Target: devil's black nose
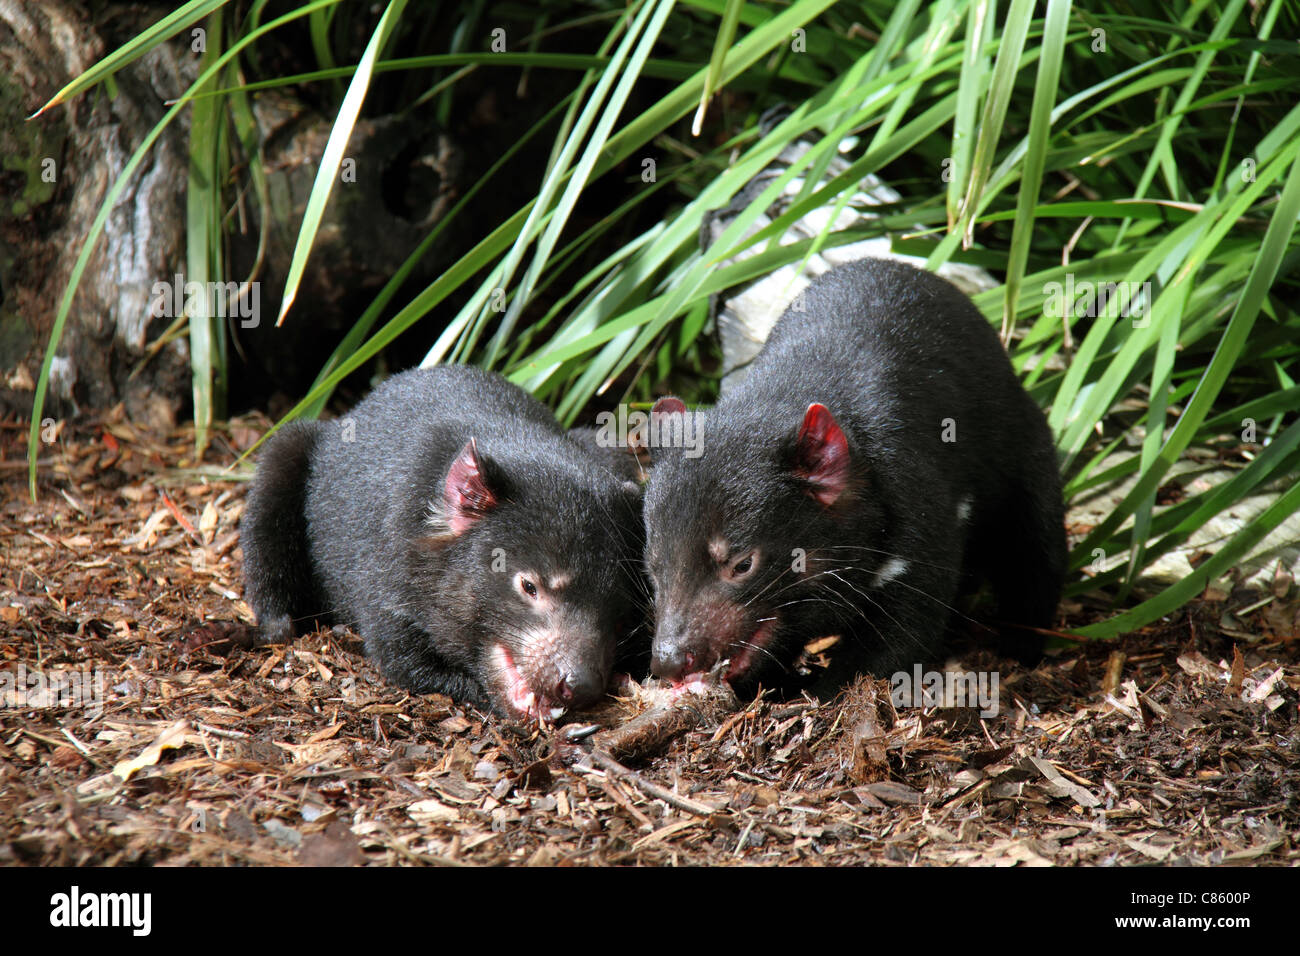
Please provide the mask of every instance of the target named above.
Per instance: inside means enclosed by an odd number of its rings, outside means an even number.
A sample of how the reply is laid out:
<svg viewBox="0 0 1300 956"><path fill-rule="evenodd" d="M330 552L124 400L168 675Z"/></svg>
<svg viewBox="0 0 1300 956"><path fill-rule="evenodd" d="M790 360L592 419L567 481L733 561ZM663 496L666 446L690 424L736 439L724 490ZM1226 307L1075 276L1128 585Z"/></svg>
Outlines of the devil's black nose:
<svg viewBox="0 0 1300 956"><path fill-rule="evenodd" d="M559 678L552 692L552 698L568 709L580 708L599 699L605 690L605 681L601 675L592 669L579 668L568 671Z"/></svg>
<svg viewBox="0 0 1300 956"><path fill-rule="evenodd" d="M705 663L702 659L701 649L693 647L682 641L656 641L652 651L651 672L658 678L668 680L676 680L703 669Z"/></svg>

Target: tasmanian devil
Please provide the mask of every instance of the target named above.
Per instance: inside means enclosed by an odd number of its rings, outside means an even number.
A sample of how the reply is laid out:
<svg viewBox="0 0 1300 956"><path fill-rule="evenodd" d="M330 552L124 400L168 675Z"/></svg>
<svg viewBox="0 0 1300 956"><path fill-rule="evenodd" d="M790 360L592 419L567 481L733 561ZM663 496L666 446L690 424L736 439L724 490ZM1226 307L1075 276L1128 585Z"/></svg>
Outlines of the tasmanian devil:
<svg viewBox="0 0 1300 956"><path fill-rule="evenodd" d="M984 577L991 584L1008 648L1032 657L1035 629L1052 625L1066 558L1061 483L1052 438L1041 411L1021 387L992 327L960 291L936 276L893 261L866 259L833 269L816 280L779 320L743 383L706 413L689 413L677 398L655 404L656 455L645 495L646 557L657 597L651 670L661 677L688 684L725 659L724 677L737 688L790 683L790 668L806 643L821 636L842 638L815 689L829 692L857 671L882 676L931 660L941 645L956 598ZM681 432L695 437L695 455L669 448Z"/></svg>
<svg viewBox="0 0 1300 956"><path fill-rule="evenodd" d="M603 694L619 642L636 624L636 574L642 543L639 488L618 475L609 460L567 436L545 406L496 375L468 367L437 367L398 374L380 385L345 418L326 423L294 422L279 430L262 455L241 527L246 593L265 641L289 639L297 624L331 620L357 629L388 680L417 692L441 692L512 715L552 719Z"/></svg>

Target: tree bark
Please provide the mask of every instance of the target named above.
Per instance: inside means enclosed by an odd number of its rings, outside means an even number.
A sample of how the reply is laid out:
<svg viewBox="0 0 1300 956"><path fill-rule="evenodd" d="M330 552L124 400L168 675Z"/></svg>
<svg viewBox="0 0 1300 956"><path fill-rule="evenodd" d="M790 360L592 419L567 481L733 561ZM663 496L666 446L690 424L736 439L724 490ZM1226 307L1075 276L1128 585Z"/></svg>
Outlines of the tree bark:
<svg viewBox="0 0 1300 956"><path fill-rule="evenodd" d="M180 94L196 74L198 60L165 43L117 74L115 97L102 86L33 120L26 120L67 82L158 15L135 7L117 8L101 22L113 24L108 38L80 5L59 0L0 0L0 155L5 156L0 206L0 359L6 378L0 398L22 416L31 413L31 387L70 277L95 217L131 154L165 112L164 101ZM159 426L172 424L188 393L189 373L186 342L177 338L144 364L148 343L167 323L149 315L153 283L183 261L187 116L162 133L112 210L75 294L51 378L51 413L74 411L83 405L104 409L121 400L132 419Z"/></svg>

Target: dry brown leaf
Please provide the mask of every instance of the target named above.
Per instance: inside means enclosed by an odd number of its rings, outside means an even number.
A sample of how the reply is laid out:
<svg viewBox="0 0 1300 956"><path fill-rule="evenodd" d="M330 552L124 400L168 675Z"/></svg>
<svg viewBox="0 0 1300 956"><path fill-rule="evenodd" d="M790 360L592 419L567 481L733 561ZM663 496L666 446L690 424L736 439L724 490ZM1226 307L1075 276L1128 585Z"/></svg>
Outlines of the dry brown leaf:
<svg viewBox="0 0 1300 956"><path fill-rule="evenodd" d="M191 728L188 720L182 719L172 724L161 733L158 738L135 758L118 763L112 770L112 774L124 782L142 768L155 765L166 750L179 748L183 745Z"/></svg>

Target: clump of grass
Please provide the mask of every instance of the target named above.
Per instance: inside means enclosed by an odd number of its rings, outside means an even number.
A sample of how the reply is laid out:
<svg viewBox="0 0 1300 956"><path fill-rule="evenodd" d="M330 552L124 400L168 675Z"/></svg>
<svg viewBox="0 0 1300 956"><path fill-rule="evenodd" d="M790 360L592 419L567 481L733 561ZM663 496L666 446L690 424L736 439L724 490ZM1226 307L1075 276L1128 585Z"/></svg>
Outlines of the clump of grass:
<svg viewBox="0 0 1300 956"><path fill-rule="evenodd" d="M219 275L224 176L239 148L257 179L256 143L221 135L228 116L246 118L249 89L281 82L338 84L339 113L332 144L344 142L374 73L439 71L415 97L450 97L469 69L580 69L582 81L520 143L563 114L536 196L380 323L434 233L401 264L290 415L317 414L335 386L462 287L471 290L465 305L445 323L425 362L467 361L498 369L552 403L566 421L612 387L643 400L670 371L705 381L707 297L826 245L887 233L896 251L984 266L1006 281L975 302L1000 330L1031 392L1049 411L1072 495L1129 473L1137 483L1073 552L1076 572L1102 553L1128 560L1076 588L1114 585L1122 598L1145 567L1240 499L1300 467L1300 322L1294 309L1300 203L1300 111L1295 95L1296 59L1296 9L1281 2L1181 5L1048 2L1040 18L1031 0L1011 0L1004 13L986 0L796 0L792 3L646 0L541 5L532 39L506 55L485 52L492 13L470 3L447 9L449 52L393 63L382 58L389 37L417 27L413 8L394 0L379 15L316 0L263 24L261 1L226 17L218 0L193 0L69 84L50 106L98 84L150 47L201 19L220 36L196 82L134 154L94 225L62 303L37 393L32 446L52 360L77 281L109 208L163 127L189 108L195 173L189 207L190 272ZM1177 609L1300 506L1300 487L1291 487L1187 579L1083 633L1108 637ZM788 224L811 209L844 203L867 173L880 174L904 196L865 228L784 247L775 242ZM1253 452L1231 481L1158 509L1155 494L1172 466L1192 444L1216 443L1226 435L1248 440ZM308 17L318 71L246 84L237 67L264 35ZM697 236L705 213L724 205L791 141L802 136L815 144L709 247L700 250ZM224 353L219 324L190 316L198 437L219 405ZM584 188L629 160L653 160L653 176L632 178L617 212L579 230L571 215ZM606 41L588 57L546 53L534 41L545 32L590 21L608 23ZM323 161L283 299L286 320L334 178ZM683 121L708 122L720 89L751 112L719 146L688 137ZM751 237L747 233L774 196L796 175L807 184L786 215ZM370 31L364 55L350 68L332 45L347 22ZM650 75L677 85L625 119L633 90ZM1140 456L1101 470L1126 431L1143 435ZM846 137L858 137L848 171L825 182L822 174ZM628 242L611 238L632 213L648 213L655 224ZM780 99L790 115L763 136L757 115ZM1086 288L1110 292L1100 308L1061 293ZM1116 410L1135 396L1142 400L1139 420L1118 420ZM749 246L762 252L737 264L721 265ZM491 184L506 156L474 188Z"/></svg>

